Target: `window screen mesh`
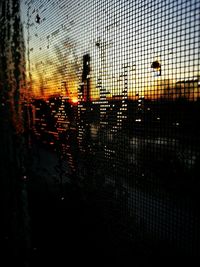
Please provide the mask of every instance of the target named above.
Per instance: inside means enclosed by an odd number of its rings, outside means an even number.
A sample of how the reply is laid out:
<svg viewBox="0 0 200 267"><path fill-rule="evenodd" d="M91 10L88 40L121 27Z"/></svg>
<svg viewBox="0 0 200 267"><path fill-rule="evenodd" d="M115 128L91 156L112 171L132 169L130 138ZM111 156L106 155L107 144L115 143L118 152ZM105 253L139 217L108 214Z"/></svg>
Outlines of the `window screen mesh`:
<svg viewBox="0 0 200 267"><path fill-rule="evenodd" d="M165 241L190 254L197 254L199 247L199 208L198 204L199 195L200 133L199 129L200 95L199 42L200 28L200 4L198 0L182 1L144 1L106 0L102 1L90 0L83 1L51 0L33 1L21 1L21 18L25 45L26 81L25 96L30 107L29 116L30 137L32 144L50 153L46 164L41 161L37 167L42 169L47 164L47 175L52 182L81 184L86 190L95 192L100 202L107 203L113 202L121 216L120 222L115 218L116 210L110 209L106 216L114 218L120 234L143 243Z"/></svg>

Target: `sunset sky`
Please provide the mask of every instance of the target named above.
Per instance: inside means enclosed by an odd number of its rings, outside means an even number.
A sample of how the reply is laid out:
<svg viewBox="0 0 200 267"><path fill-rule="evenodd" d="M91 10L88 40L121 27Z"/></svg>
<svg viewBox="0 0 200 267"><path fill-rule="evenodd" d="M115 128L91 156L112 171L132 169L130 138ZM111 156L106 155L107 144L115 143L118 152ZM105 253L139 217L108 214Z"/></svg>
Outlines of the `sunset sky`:
<svg viewBox="0 0 200 267"><path fill-rule="evenodd" d="M28 61L30 61L31 82L33 95L43 97L60 93L61 82L66 81L70 98L76 97L81 73L83 55L89 53L91 57L91 75L92 95L93 99L99 96L99 92L96 87L98 79L102 77L102 86L108 91L110 96L121 94L124 86L124 66L127 66L128 76L128 93L130 97L137 93L153 95L158 94L158 89L162 88L163 84L169 84L173 87L176 81L196 77L200 74L199 67L199 54L198 49L200 30L199 24L200 18L200 1L154 1L105 1L101 2L96 0L78 1L53 0L29 1L29 13L27 1L23 0L21 6L26 46L27 76L28 77L29 66ZM157 76L151 65L157 59L161 64L161 76ZM39 15L39 23L35 22ZM28 56L28 48L30 53Z"/></svg>

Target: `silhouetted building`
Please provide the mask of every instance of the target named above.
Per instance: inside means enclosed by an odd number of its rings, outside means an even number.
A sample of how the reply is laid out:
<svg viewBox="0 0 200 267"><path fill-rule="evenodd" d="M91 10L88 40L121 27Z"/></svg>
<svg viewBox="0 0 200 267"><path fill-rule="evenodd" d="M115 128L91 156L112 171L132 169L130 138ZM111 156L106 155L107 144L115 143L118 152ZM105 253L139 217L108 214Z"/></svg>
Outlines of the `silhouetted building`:
<svg viewBox="0 0 200 267"><path fill-rule="evenodd" d="M176 82L177 95L181 98L184 98L188 100L195 100L199 99L200 95L200 79L196 78L192 79L188 79L180 80Z"/></svg>

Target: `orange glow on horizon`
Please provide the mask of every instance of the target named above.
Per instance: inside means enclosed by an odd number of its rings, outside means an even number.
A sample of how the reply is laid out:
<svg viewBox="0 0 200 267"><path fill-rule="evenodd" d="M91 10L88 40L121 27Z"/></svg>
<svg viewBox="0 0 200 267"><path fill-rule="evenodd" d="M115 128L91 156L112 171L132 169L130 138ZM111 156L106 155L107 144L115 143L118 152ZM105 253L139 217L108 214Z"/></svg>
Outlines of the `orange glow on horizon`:
<svg viewBox="0 0 200 267"><path fill-rule="evenodd" d="M77 104L78 102L78 98L76 97L72 97L71 101L72 101L73 104Z"/></svg>

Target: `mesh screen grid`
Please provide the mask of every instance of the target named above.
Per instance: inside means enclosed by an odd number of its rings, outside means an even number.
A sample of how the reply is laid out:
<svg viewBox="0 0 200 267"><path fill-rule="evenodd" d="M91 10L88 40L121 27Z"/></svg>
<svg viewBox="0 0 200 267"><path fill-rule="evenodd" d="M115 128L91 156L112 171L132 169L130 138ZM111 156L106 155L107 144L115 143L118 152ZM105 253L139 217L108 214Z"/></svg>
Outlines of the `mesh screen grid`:
<svg viewBox="0 0 200 267"><path fill-rule="evenodd" d="M141 241L150 238L156 242L164 240L191 254L197 253L199 238L199 218L197 201L200 153L199 148L199 119L200 75L199 64L200 2L195 0L185 1L127 1L123 0L109 1L80 0L72 1L35 1L21 1L21 9L26 45L26 69L34 116L33 127L34 137L58 155L58 171L63 183L79 181L91 190L95 190L117 204L118 210L124 217L123 223L131 239L134 231L127 222L131 219L137 230L133 236Z"/></svg>

